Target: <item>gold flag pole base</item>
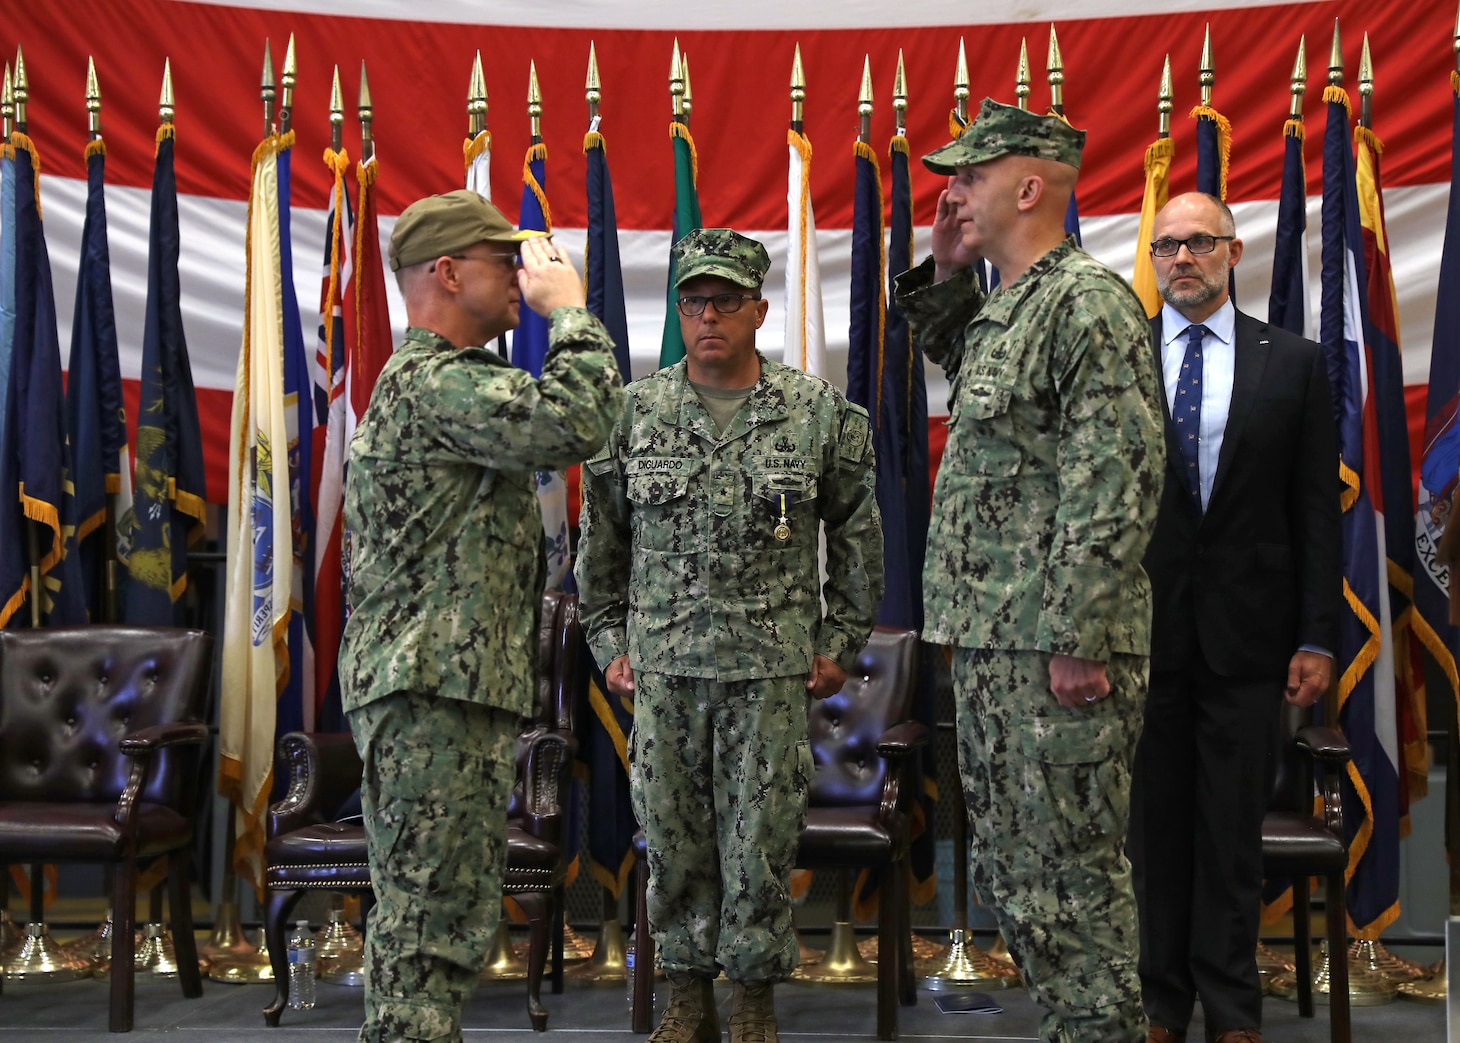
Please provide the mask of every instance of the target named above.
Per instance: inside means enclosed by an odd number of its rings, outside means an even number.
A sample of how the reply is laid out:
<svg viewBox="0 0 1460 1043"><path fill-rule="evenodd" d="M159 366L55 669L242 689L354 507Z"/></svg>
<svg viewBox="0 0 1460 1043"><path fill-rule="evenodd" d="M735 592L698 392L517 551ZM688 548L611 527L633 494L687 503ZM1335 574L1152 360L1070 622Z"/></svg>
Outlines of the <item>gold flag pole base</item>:
<svg viewBox="0 0 1460 1043"><path fill-rule="evenodd" d="M526 980L527 975L526 962L518 958L512 947L510 932L505 914L499 921L493 950L479 977L479 981L486 982Z"/></svg>
<svg viewBox="0 0 1460 1043"><path fill-rule="evenodd" d="M1427 970L1418 963L1398 956L1391 952L1379 940L1356 940L1351 942L1348 951L1351 964L1357 961L1373 972L1394 983L1419 981L1427 977Z"/></svg>
<svg viewBox="0 0 1460 1043"><path fill-rule="evenodd" d="M135 969L140 972L148 972L158 976L167 977L176 976L179 970L174 943L170 931L164 923L154 922L145 925L143 942L134 955Z"/></svg>
<svg viewBox="0 0 1460 1043"><path fill-rule="evenodd" d="M5 980L50 983L77 980L88 976L92 968L91 960L67 952L64 947L52 939L44 921L27 924L24 938L18 951L6 960L3 968Z"/></svg>
<svg viewBox="0 0 1460 1043"><path fill-rule="evenodd" d="M565 964L580 962L589 958L596 947L593 941L577 932L569 925L565 924L563 936L563 960ZM531 943L530 938L514 943L514 950L519 958L526 959L529 955Z"/></svg>
<svg viewBox="0 0 1460 1043"><path fill-rule="evenodd" d="M270 982L274 980L265 930L261 927L258 933L258 946L244 953L217 958L212 964L208 973L209 980L232 984L248 984Z"/></svg>
<svg viewBox="0 0 1460 1043"><path fill-rule="evenodd" d="M1278 952L1259 940L1256 950L1256 960L1259 976L1264 994L1270 992L1273 979L1284 974L1293 974L1296 968L1293 962Z"/></svg>
<svg viewBox="0 0 1460 1043"><path fill-rule="evenodd" d="M7 910L0 910L0 966L12 959L23 943L25 937L24 933L15 922Z"/></svg>
<svg viewBox="0 0 1460 1043"><path fill-rule="evenodd" d="M914 962L923 961L941 961L946 958L948 946L943 946L914 933L911 938L910 945ZM858 942L857 949L861 956L869 962L874 964L878 961L879 939L876 934ZM821 954L817 952L817 959Z"/></svg>
<svg viewBox="0 0 1460 1043"><path fill-rule="evenodd" d="M615 917L605 917L602 922L596 947L588 959L565 971L565 977L579 984L626 984L626 944L621 922Z"/></svg>
<svg viewBox="0 0 1460 1043"><path fill-rule="evenodd" d="M248 940L240 922L238 901L234 898L226 898L220 901L213 930L207 942L198 948L200 969L209 974L214 965L220 962L245 959L252 955L254 947Z"/></svg>
<svg viewBox="0 0 1460 1043"><path fill-rule="evenodd" d="M65 944L64 948L70 953L87 959L95 966L109 961L112 940L114 932L114 923L112 910L108 908L102 921L91 933Z"/></svg>
<svg viewBox="0 0 1460 1043"><path fill-rule="evenodd" d="M816 963L797 967L792 976L794 980L824 984L845 984L873 982L877 980L877 969L860 955L856 942L854 925L848 921L838 921L833 924L827 949Z"/></svg>
<svg viewBox="0 0 1460 1043"><path fill-rule="evenodd" d="M993 955L993 946L989 952L978 949L969 930L955 928L951 932L947 955L940 964L918 962L914 971L919 977L919 986L930 991L950 991L965 987L1006 988L1017 987L1020 983L1019 971L1012 963ZM994 945L1002 947L1002 936L996 939Z"/></svg>
<svg viewBox="0 0 1460 1043"><path fill-rule="evenodd" d="M364 985L363 938L346 917L342 904L330 909L328 921L316 935L319 980L342 986L359 987Z"/></svg>
<svg viewBox="0 0 1460 1043"><path fill-rule="evenodd" d="M1349 1001L1352 1006L1376 1006L1392 1002L1397 994L1395 985L1357 961L1350 959L1348 968L1349 980ZM1314 1003L1325 1004L1330 1001L1331 982L1330 955L1325 941L1313 973L1312 994ZM1298 997L1297 982L1294 974L1288 973L1272 978L1270 993L1284 999L1296 1001Z"/></svg>
<svg viewBox="0 0 1460 1043"><path fill-rule="evenodd" d="M1427 969L1428 978L1417 981L1400 983L1396 986L1399 996L1412 1001L1443 1006L1447 1001L1447 976L1445 959L1442 959Z"/></svg>

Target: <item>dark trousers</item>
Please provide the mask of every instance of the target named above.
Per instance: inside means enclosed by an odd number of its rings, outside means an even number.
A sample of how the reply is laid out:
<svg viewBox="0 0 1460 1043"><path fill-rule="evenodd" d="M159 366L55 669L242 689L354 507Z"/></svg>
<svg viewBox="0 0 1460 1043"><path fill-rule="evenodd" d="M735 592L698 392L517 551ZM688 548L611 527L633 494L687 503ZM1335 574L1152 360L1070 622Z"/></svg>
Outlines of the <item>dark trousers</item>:
<svg viewBox="0 0 1460 1043"><path fill-rule="evenodd" d="M1184 1032L1199 995L1209 1033L1261 1026L1261 992L1255 958L1262 882L1261 827L1271 788L1281 685L1273 681L1235 680L1214 675L1200 657L1184 671L1153 673L1134 768L1129 844L1140 923L1140 974L1145 1011L1153 1025Z"/></svg>

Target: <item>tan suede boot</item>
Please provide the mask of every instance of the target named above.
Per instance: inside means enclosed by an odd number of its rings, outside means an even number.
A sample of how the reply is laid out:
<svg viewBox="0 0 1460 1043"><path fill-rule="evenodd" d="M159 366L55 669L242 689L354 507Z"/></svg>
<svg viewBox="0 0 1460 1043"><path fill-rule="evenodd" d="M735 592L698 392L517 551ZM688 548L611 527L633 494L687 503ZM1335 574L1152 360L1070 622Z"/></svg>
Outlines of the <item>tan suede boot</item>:
<svg viewBox="0 0 1460 1043"><path fill-rule="evenodd" d="M711 979L698 975L670 973L669 978L672 989L669 1003L659 1024L648 1038L648 1043L719 1043L721 1035Z"/></svg>
<svg viewBox="0 0 1460 1043"><path fill-rule="evenodd" d="M773 985L766 983L745 983L735 982L733 988L732 1011L729 1022L731 1043L779 1043L773 1000Z"/></svg>

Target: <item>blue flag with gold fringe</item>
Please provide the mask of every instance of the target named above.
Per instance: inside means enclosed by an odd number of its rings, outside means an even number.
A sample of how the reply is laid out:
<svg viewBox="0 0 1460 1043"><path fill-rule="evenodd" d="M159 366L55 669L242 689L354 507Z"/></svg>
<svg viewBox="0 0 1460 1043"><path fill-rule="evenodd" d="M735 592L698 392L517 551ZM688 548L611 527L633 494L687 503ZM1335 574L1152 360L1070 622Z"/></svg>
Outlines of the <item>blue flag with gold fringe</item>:
<svg viewBox="0 0 1460 1043"><path fill-rule="evenodd" d="M123 525L129 547L124 621L146 625L175 625L181 622L180 598L187 586L187 548L204 535L205 489L201 439L195 392L182 322L178 263L180 252L173 125L159 128L152 188L147 292L137 436L134 508Z"/></svg>

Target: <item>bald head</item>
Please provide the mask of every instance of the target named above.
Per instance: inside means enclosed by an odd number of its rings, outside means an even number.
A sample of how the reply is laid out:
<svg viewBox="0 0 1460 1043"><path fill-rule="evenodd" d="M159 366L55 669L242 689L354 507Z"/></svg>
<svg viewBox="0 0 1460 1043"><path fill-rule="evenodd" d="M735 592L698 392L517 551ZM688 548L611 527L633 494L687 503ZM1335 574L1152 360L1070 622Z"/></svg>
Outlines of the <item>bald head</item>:
<svg viewBox="0 0 1460 1043"><path fill-rule="evenodd" d="M1243 251L1242 241L1236 237L1235 222L1230 209L1217 197L1202 193L1188 193L1171 198L1154 219L1151 251L1157 288L1164 300L1190 322L1201 322L1217 311L1230 297L1230 271L1239 261Z"/></svg>

